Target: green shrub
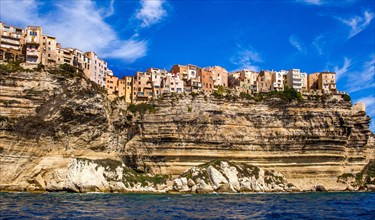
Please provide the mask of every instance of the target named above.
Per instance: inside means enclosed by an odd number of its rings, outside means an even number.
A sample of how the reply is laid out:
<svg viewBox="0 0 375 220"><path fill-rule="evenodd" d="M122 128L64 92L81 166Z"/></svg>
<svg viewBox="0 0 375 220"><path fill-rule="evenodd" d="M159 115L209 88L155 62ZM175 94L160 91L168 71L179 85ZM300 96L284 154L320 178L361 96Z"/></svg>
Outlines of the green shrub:
<svg viewBox="0 0 375 220"><path fill-rule="evenodd" d="M65 64L61 64L59 67L60 69L65 71L73 73L77 71L77 68L68 64L64 63Z"/></svg>
<svg viewBox="0 0 375 220"><path fill-rule="evenodd" d="M192 107L190 106L188 106L188 112L192 112Z"/></svg>
<svg viewBox="0 0 375 220"><path fill-rule="evenodd" d="M347 94L344 94L342 97L344 101L351 101L351 97Z"/></svg>
<svg viewBox="0 0 375 220"><path fill-rule="evenodd" d="M131 112L132 112L135 116L137 112L142 116L148 111L150 113L155 113L156 111L155 105L147 103L140 103L138 104L130 104L127 108L127 110Z"/></svg>
<svg viewBox="0 0 375 220"><path fill-rule="evenodd" d="M45 66L41 63L39 63L36 68L33 68L34 71L40 71L45 69Z"/></svg>
<svg viewBox="0 0 375 220"><path fill-rule="evenodd" d="M24 68L20 66L21 62L22 61L11 61L5 64L0 64L0 73L5 74L3 73L8 73L20 71L24 71L25 70Z"/></svg>
<svg viewBox="0 0 375 220"><path fill-rule="evenodd" d="M252 99L256 101L257 102L263 101L264 99L263 95L261 94L254 94L252 97Z"/></svg>
<svg viewBox="0 0 375 220"><path fill-rule="evenodd" d="M193 92L191 92L190 95L191 95L194 100L199 94L194 92Z"/></svg>
<svg viewBox="0 0 375 220"><path fill-rule="evenodd" d="M9 117L0 115L0 123L2 121L6 121L4 122L9 121Z"/></svg>
<svg viewBox="0 0 375 220"><path fill-rule="evenodd" d="M248 100L252 99L252 96L250 94L243 92L240 93L240 98L244 99L248 99Z"/></svg>
<svg viewBox="0 0 375 220"><path fill-rule="evenodd" d="M302 96L300 92L299 92L293 88L291 88L287 86L285 86L284 91L278 92L281 96L283 98L289 101L296 100L302 100Z"/></svg>

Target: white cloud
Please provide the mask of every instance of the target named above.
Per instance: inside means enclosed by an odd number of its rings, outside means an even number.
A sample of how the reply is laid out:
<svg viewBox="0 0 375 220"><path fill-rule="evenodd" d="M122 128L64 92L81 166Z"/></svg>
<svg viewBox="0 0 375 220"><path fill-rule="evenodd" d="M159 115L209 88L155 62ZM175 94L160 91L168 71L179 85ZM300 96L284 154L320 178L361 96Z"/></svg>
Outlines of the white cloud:
<svg viewBox="0 0 375 220"><path fill-rule="evenodd" d="M130 62L134 62L137 59L146 55L147 53L147 41L146 41L127 40L125 41L120 42L120 46L115 48L117 49L114 49L102 55L105 57L118 58L126 59Z"/></svg>
<svg viewBox="0 0 375 220"><path fill-rule="evenodd" d="M48 11L44 12L43 16L38 16L39 9L44 6L45 2L39 3L34 0L24 0L20 3L15 5L13 1L7 0L5 1L0 1L1 7L1 12L3 21L11 25L16 25L25 27L29 25L40 25L43 29L43 33L56 37L58 42L61 42L63 47L72 47L80 49L83 51L93 51L97 53L100 58L106 55L114 54L114 58L118 58L129 62L133 62L138 58L145 56L147 51L147 41L137 40L136 38L126 39L119 37L115 30L110 24L106 23L105 18L114 14L114 0L110 0L108 7L99 7L92 1L54 1L48 4ZM115 52L111 52L116 47ZM128 51L127 53L119 51Z"/></svg>
<svg viewBox="0 0 375 220"><path fill-rule="evenodd" d="M108 7L102 8L101 7L100 12L103 16L104 17L109 17L115 14L115 10L114 6L115 0L110 0L109 5Z"/></svg>
<svg viewBox="0 0 375 220"><path fill-rule="evenodd" d="M357 16L347 19L339 17L336 17L336 19L340 21L342 23L350 27L350 30L348 38L352 38L353 37L368 27L374 17L374 13L370 11L364 11L363 15L361 16Z"/></svg>
<svg viewBox="0 0 375 220"><path fill-rule="evenodd" d="M291 35L289 38L289 40L290 44L294 47L299 51L304 54L306 53L306 48L303 42L301 40L300 41L296 35Z"/></svg>
<svg viewBox="0 0 375 220"><path fill-rule="evenodd" d="M348 70L351 65L351 60L345 57L344 59L344 63L342 67L341 68L337 66L335 66L334 70L336 73L336 80L338 81L341 77L343 75L346 73L347 73Z"/></svg>
<svg viewBox="0 0 375 220"><path fill-rule="evenodd" d="M298 0L298 2L307 3L305 4L320 5L324 3L320 0Z"/></svg>
<svg viewBox="0 0 375 220"><path fill-rule="evenodd" d="M15 23L25 25L29 25L29 22L32 21L34 22L37 21L38 15L37 10L38 4L39 3L34 0L21 0L17 1L17 4L10 0L1 0L0 3L0 8L1 20L6 19L7 22L11 23Z"/></svg>
<svg viewBox="0 0 375 220"><path fill-rule="evenodd" d="M374 90L375 88L375 54L373 54L370 60L363 63L362 67L359 71L353 72L350 76L346 87L349 92L350 93L360 91L367 89L371 89Z"/></svg>
<svg viewBox="0 0 375 220"><path fill-rule="evenodd" d="M141 27L148 27L161 21L163 18L167 16L167 13L163 6L164 6L165 2L165 0L141 0L141 6L140 10L136 13L136 18L141 21Z"/></svg>
<svg viewBox="0 0 375 220"><path fill-rule="evenodd" d="M355 2L358 0L340 0L340 4L337 3L337 0L295 0L299 3L302 3L310 5L323 6L343 6L350 5L350 4Z"/></svg>
<svg viewBox="0 0 375 220"><path fill-rule="evenodd" d="M231 58L231 62L237 66L238 66L237 70L242 69L247 69L251 70L258 71L260 70L260 66L259 68L258 64L263 62L263 61L259 54L252 48L245 48L240 45L236 45L239 49L236 55Z"/></svg>
<svg viewBox="0 0 375 220"><path fill-rule="evenodd" d="M312 43L312 46L315 47L315 48L318 52L320 56L321 55L323 54L324 47L326 43L324 40L324 36L322 35L320 35L316 37Z"/></svg>

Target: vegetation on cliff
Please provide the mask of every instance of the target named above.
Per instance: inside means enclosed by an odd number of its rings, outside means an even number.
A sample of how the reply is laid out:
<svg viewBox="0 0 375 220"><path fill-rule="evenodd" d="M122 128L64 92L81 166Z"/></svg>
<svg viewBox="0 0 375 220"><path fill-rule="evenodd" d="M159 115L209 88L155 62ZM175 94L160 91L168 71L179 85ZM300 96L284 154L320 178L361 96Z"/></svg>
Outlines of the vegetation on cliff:
<svg viewBox="0 0 375 220"><path fill-rule="evenodd" d="M19 71L24 71L24 68L23 68L19 65L23 62L19 61L11 61L13 62L9 62L5 64L0 64L0 74L6 74Z"/></svg>
<svg viewBox="0 0 375 220"><path fill-rule="evenodd" d="M366 188L370 185L375 185L375 160L372 160L365 166L361 172L355 174L349 173L345 173L339 176L338 178L338 182L345 183L354 187L360 188L361 189Z"/></svg>

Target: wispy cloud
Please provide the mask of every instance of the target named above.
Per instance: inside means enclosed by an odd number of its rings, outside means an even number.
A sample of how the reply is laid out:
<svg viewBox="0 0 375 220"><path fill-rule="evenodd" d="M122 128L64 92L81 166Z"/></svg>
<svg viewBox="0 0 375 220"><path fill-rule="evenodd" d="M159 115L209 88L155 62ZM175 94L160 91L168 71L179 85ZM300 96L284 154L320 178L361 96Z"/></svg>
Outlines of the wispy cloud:
<svg viewBox="0 0 375 220"><path fill-rule="evenodd" d="M324 51L324 49L326 42L323 35L320 35L316 37L312 43L312 46L316 49L320 56L321 55L322 55Z"/></svg>
<svg viewBox="0 0 375 220"><path fill-rule="evenodd" d="M137 59L146 55L147 53L147 41L139 41L133 40L129 39L131 40L121 41L117 48L103 54L104 57L119 58L128 60L129 62L133 62Z"/></svg>
<svg viewBox="0 0 375 220"><path fill-rule="evenodd" d="M260 70L259 63L262 63L263 61L259 53L255 51L252 47L248 47L246 48L238 44L237 46L238 48L237 54L231 58L231 63L232 63L238 67L236 70L243 69L247 69L251 70L258 71Z"/></svg>
<svg viewBox="0 0 375 220"><path fill-rule="evenodd" d="M374 13L368 10L364 11L362 16L355 16L351 18L345 19L347 18L335 17L335 18L342 23L347 26L350 27L350 31L348 37L348 38L352 38L353 37L361 32L369 26L374 17Z"/></svg>
<svg viewBox="0 0 375 220"><path fill-rule="evenodd" d="M38 12L37 10L39 3L34 0L19 0L16 5L14 1L0 1L0 6L1 20L7 19L5 20L8 22L15 23L24 25L28 25L30 23L28 22L33 22L37 21L38 17Z"/></svg>
<svg viewBox="0 0 375 220"><path fill-rule="evenodd" d="M108 7L104 8L102 8L101 13L101 15L102 13L104 17L109 17L115 14L115 10L114 7L115 0L110 0L109 5Z"/></svg>
<svg viewBox="0 0 375 220"><path fill-rule="evenodd" d="M314 5L319 5L323 4L323 1L321 0L297 0L297 2L298 2Z"/></svg>
<svg viewBox="0 0 375 220"><path fill-rule="evenodd" d="M310 5L323 6L338 6L349 5L357 1L358 0L340 0L340 4L337 3L337 0L296 0L296 2Z"/></svg>
<svg viewBox="0 0 375 220"><path fill-rule="evenodd" d="M306 48L303 42L295 35L291 35L289 38L289 40L290 44L294 47L299 51L304 54L306 53Z"/></svg>
<svg viewBox="0 0 375 220"><path fill-rule="evenodd" d="M347 89L350 93L360 91L367 89L370 89L375 90L375 54L373 54L370 60L364 62L361 68L357 71L350 74L347 85Z"/></svg>
<svg viewBox="0 0 375 220"><path fill-rule="evenodd" d="M159 22L167 16L167 12L164 7L164 6L166 2L165 0L141 0L141 7L138 11L136 15L136 18L141 21L141 27L148 27Z"/></svg>
<svg viewBox="0 0 375 220"><path fill-rule="evenodd" d="M347 73L349 68L350 68L351 64L351 60L350 59L345 57L344 59L344 63L343 63L342 67L336 66L335 65L334 70L336 73L336 80L338 81L343 75Z"/></svg>
<svg viewBox="0 0 375 220"><path fill-rule="evenodd" d="M139 40L135 37L125 39L118 34L112 26L105 21L105 18L114 14L114 0L110 1L108 6L99 6L93 1L53 1L46 7L45 2L40 3L35 0L22 0L16 4L11 1L0 1L2 16L3 21L11 25L18 24L19 26L36 25L42 26L43 32L56 37L59 42L65 47L73 47L78 48L84 51L94 51L101 57L109 57L113 54L113 58L118 58L128 62L133 62L137 59L146 55L147 51L147 41L143 40ZM43 16L39 16L39 11L44 8ZM123 49L123 52L118 51ZM114 48L118 48L113 51Z"/></svg>

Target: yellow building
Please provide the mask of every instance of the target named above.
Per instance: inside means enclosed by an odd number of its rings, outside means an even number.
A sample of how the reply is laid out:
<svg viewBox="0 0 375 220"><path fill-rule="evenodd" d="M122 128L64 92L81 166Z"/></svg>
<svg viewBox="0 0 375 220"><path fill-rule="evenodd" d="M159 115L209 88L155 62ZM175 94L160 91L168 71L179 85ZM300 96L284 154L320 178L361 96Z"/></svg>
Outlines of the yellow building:
<svg viewBox="0 0 375 220"><path fill-rule="evenodd" d="M136 72L136 73L133 84L133 102L146 101L150 100L153 96L152 82L151 77L151 73L149 72Z"/></svg>
<svg viewBox="0 0 375 220"><path fill-rule="evenodd" d="M42 48L42 64L46 66L56 66L57 56L57 45L56 38L51 36L43 35Z"/></svg>
<svg viewBox="0 0 375 220"><path fill-rule="evenodd" d="M318 81L318 88L325 93L334 93L337 91L336 86L336 74L333 72L322 72L319 74Z"/></svg>
<svg viewBox="0 0 375 220"><path fill-rule="evenodd" d="M115 76L110 75L106 75L106 88L108 96L112 99L118 96L119 96L119 78Z"/></svg>
<svg viewBox="0 0 375 220"><path fill-rule="evenodd" d="M127 77L123 77L122 80L125 81L125 93L124 91L125 100L127 103L131 103L133 98L133 79L135 79L131 76L125 76Z"/></svg>
<svg viewBox="0 0 375 220"><path fill-rule="evenodd" d="M22 51L24 30L21 28L16 27L12 26L9 26L1 22L0 23L0 63L5 61L8 60L23 60L24 58Z"/></svg>
<svg viewBox="0 0 375 220"><path fill-rule="evenodd" d="M26 64L31 65L36 65L42 62L42 45L43 41L42 34L42 28L38 26L28 26L25 31L25 46L26 50L25 58Z"/></svg>

